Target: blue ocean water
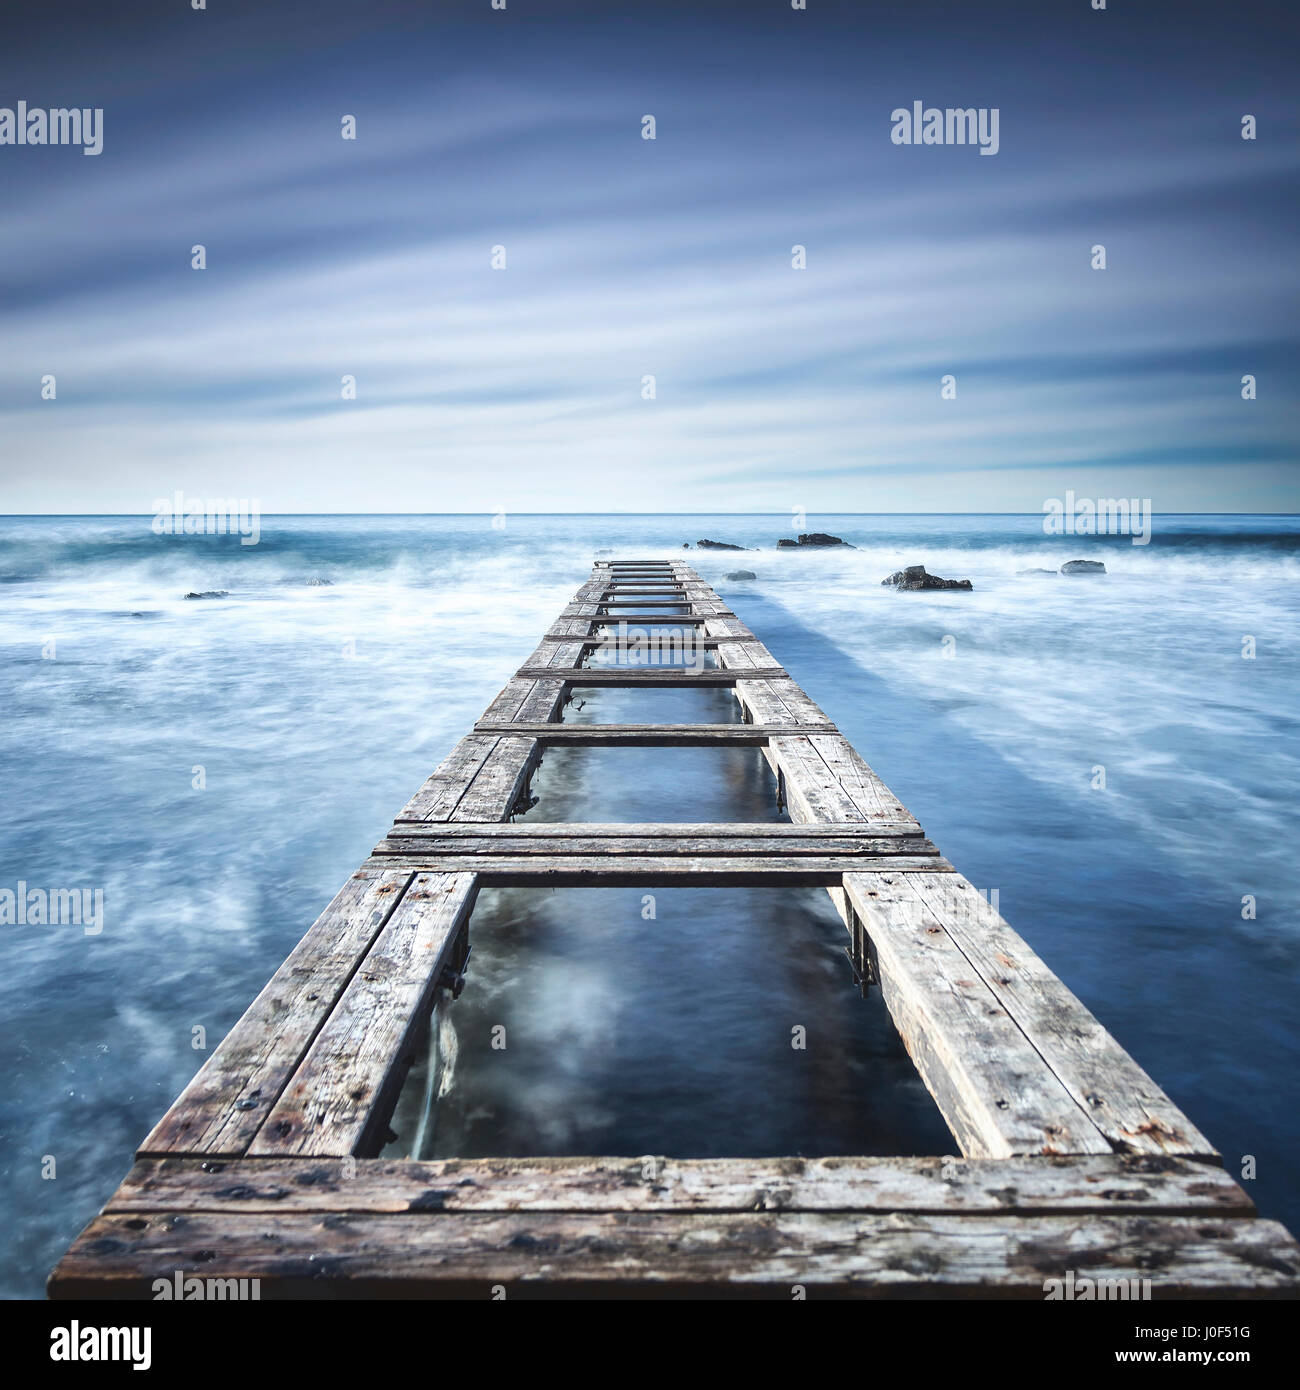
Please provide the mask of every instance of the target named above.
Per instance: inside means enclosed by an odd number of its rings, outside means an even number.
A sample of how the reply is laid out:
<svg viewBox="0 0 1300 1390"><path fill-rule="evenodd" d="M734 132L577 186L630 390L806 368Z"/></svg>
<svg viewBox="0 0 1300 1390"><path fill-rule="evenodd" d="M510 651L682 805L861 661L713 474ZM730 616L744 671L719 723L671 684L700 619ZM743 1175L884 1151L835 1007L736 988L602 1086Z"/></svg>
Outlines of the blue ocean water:
<svg viewBox="0 0 1300 1390"><path fill-rule="evenodd" d="M1047 538L1037 516L808 517L807 527L841 534L858 549L789 554L774 547L791 529L784 517L508 517L265 517L256 547L232 537L154 536L147 518L0 518L0 885L103 890L103 928L4 924L0 994L2 1284L7 1295L36 1295L57 1254L120 1181L136 1145L433 766L475 719L587 573L594 554L682 555L681 545L707 536L759 548L748 555L691 551L689 557L842 728L933 837L1219 1147L1267 1214L1300 1228L1294 1184L1300 900L1295 873L1300 520L1274 517L1157 517L1150 546L1110 537ZM469 984L451 1013L436 1123L419 1137L423 1152L844 1152L941 1152L950 1146L875 1000L859 1001L823 894L794 899L661 894L651 921L630 889L579 905L504 893L480 905ZM645 818L759 819L771 814L757 753L719 774L706 758L643 753L622 763L549 760L537 782L539 816L644 797ZM879 580L909 562L975 582L972 594L896 594ZM493 1072L476 1027L500 1017L525 1044ZM1019 574L1074 558L1104 559L1105 577ZM421 1099L409 1088L395 1121L399 1146L415 1144ZM805 1021L818 1041L791 1071L790 1025Z"/></svg>

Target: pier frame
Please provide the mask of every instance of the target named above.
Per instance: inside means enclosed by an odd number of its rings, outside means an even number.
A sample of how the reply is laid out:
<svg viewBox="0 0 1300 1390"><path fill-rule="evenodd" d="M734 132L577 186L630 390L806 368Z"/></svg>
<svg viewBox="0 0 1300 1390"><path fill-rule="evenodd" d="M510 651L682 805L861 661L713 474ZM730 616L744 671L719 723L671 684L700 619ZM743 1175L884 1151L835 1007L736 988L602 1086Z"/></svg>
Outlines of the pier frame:
<svg viewBox="0 0 1300 1390"><path fill-rule="evenodd" d="M499 1287L512 1296L789 1296L795 1284L814 1296L1045 1296L1046 1282L1076 1270L1093 1279L1149 1279L1154 1297L1295 1297L1300 1288L1300 1247L1278 1223L1261 1220L1206 1138L931 842L912 815L716 592L681 560L602 561L474 727L434 771L141 1146L130 1174L50 1275L52 1297L150 1297L154 1281L185 1273L261 1280L262 1296L492 1297ZM854 984L878 989L961 1154L946 1158L554 1158L412 1161L377 1158L393 1104L438 990L460 991L475 897L487 884L814 884L825 887L846 925ZM533 824L516 821L545 748L569 746L755 746L774 770L790 824ZM740 724L578 725L562 721L572 690L591 685L728 687L741 706ZM718 665L701 671L583 667L607 626L621 622L695 628Z"/></svg>

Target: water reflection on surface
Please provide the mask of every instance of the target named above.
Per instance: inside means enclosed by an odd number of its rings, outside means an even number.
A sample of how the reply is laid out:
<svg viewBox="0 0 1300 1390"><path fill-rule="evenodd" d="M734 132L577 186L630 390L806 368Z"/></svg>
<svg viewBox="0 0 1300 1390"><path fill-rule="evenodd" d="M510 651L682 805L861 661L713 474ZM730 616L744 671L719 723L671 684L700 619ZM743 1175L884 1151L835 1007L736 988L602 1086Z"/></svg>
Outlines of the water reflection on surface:
<svg viewBox="0 0 1300 1390"><path fill-rule="evenodd" d="M857 1154L944 1154L955 1146L907 1057L877 993L862 1001L842 949L848 936L823 889L513 888L484 890L471 925L473 950L464 994L441 1008L442 1097L420 1153L412 1152L428 1080L423 1062L410 1075L392 1124L398 1138L389 1155L448 1157L657 1153L680 1157ZM793 1028L806 1028L807 1050L792 1048Z"/></svg>

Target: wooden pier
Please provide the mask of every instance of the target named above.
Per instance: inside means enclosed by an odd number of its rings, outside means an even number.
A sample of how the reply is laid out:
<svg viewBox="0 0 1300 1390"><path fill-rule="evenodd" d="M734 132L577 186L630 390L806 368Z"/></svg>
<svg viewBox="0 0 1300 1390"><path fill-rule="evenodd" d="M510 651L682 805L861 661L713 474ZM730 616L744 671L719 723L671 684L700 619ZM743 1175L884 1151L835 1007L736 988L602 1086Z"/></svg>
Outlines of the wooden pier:
<svg viewBox="0 0 1300 1390"><path fill-rule="evenodd" d="M1046 1298L1049 1280L1148 1280L1152 1297L1295 1297L1300 1288L1300 1247L1278 1223L1262 1220L1209 1141L932 843L914 818L722 599L685 562L601 561L530 657L421 788L141 1146L129 1175L51 1274L52 1297L149 1297L156 1278L258 1278L262 1297L790 1296L964 1296ZM962 1156L678 1160L640 1156L412 1161L379 1158L392 1107L439 991L460 993L476 895L483 885L754 885L823 885L844 920L855 982L878 989ZM550 745L756 747L774 771L790 824L555 824L518 820L540 759ZM744 723L581 725L562 718L572 690L597 685L731 688ZM688 668L583 666L622 623L683 629L712 664Z"/></svg>

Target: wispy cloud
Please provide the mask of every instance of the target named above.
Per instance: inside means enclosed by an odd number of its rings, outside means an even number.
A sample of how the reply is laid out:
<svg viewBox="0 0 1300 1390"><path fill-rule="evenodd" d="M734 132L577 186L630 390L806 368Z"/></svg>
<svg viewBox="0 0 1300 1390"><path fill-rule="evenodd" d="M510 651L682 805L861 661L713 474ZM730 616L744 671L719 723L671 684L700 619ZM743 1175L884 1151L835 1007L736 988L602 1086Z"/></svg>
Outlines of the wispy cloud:
<svg viewBox="0 0 1300 1390"><path fill-rule="evenodd" d="M504 53L457 28L423 37L428 71L403 53L387 74L370 59L324 50L283 90L274 67L250 80L241 51L216 49L207 85L188 112L142 78L107 109L105 155L71 164L60 150L0 152L32 157L0 219L4 301L0 354L1 510L141 510L179 486L198 493L256 495L268 510L706 509L1032 509L1065 487L1151 496L1167 510L1296 507L1295 140L1267 65L1241 54L1242 79L1207 92L1191 57L1147 85L1130 79L1131 52L1102 50L1088 84L1066 74L1058 91L1042 90L1029 60L940 39L917 61L908 34L847 24L835 51L738 32L728 65L704 72L672 61L691 21L684 11L629 40L615 23L539 29ZM1001 105L1002 152L891 146L888 111L910 98ZM1266 140L1243 142L1236 133L1247 81ZM357 115L358 140L338 138L343 113ZM1259 399L1241 401L1242 374L1257 375ZM57 376L57 402L38 398L44 373ZM639 138L643 113L657 115L658 139ZM207 247L208 270L188 268L194 243ZM1106 244L1108 269L1089 268L1093 244ZM939 398L945 373L957 377L957 400ZM807 247L807 270L790 268L794 245ZM356 377L357 400L341 398L343 375Z"/></svg>

